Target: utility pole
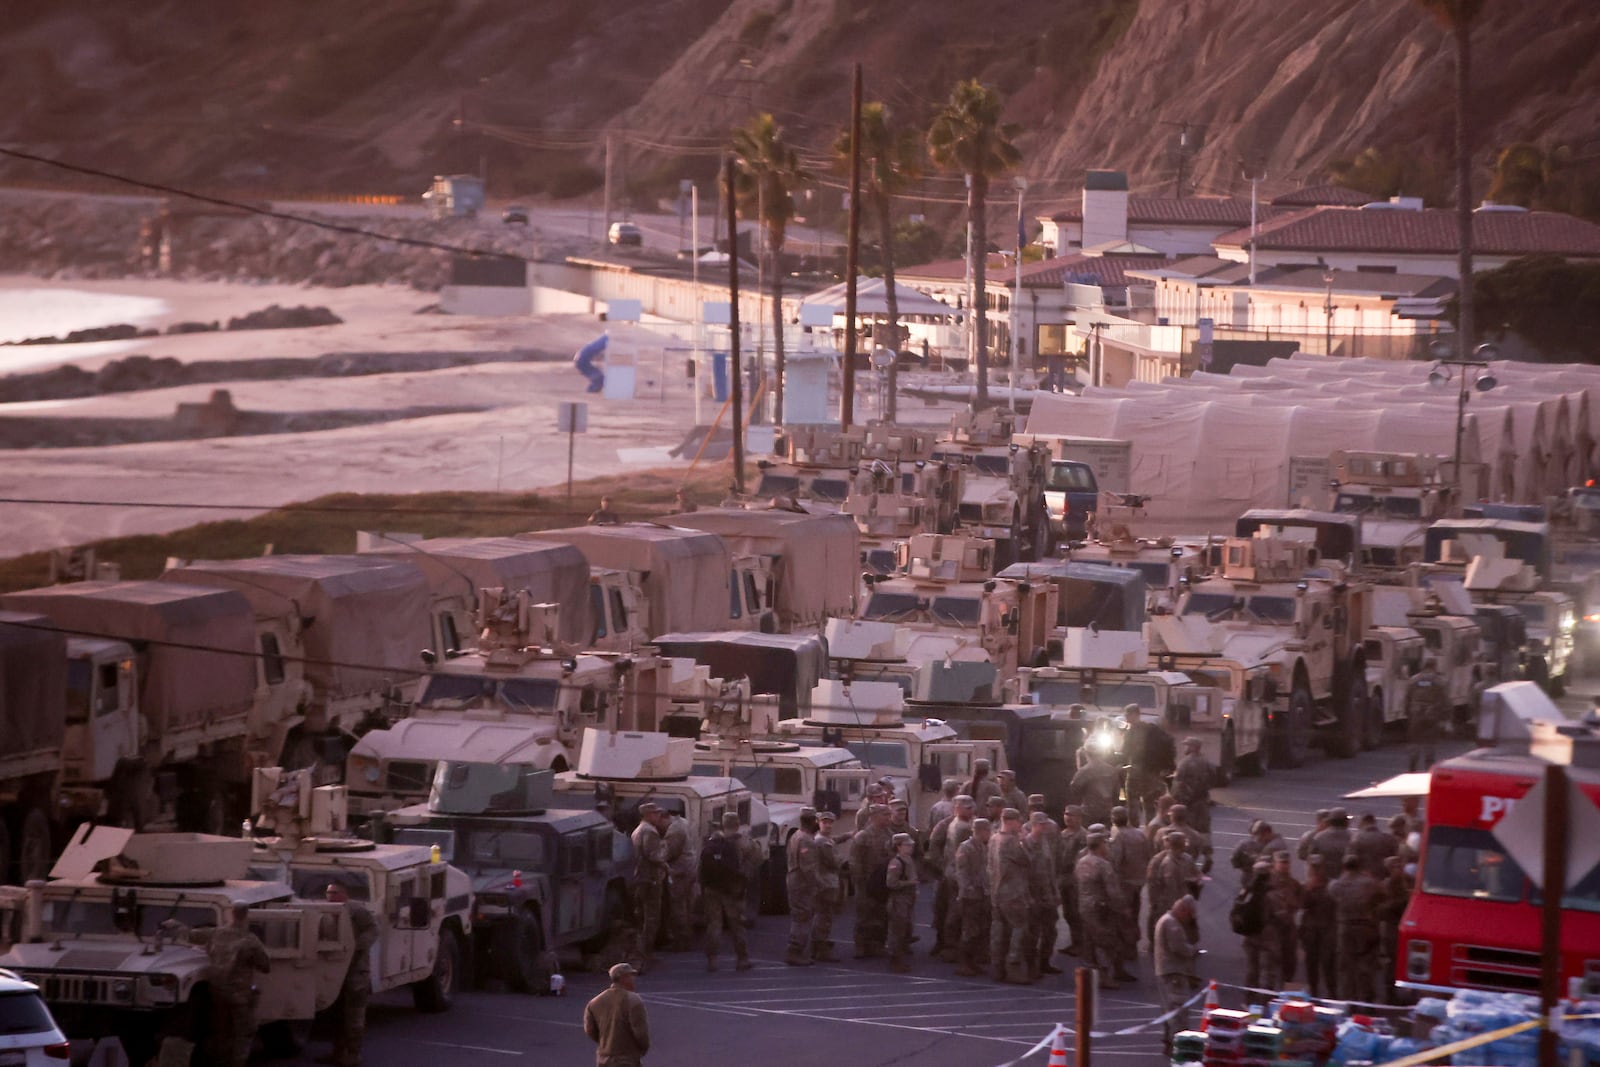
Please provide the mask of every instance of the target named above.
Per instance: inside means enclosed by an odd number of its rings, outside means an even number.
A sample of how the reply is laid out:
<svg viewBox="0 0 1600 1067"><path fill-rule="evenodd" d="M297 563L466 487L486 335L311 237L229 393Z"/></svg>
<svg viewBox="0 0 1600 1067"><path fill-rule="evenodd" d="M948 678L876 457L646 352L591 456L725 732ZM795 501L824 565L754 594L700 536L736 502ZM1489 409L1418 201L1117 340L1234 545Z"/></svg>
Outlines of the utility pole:
<svg viewBox="0 0 1600 1067"><path fill-rule="evenodd" d="M1258 182L1266 177L1265 172L1260 172L1256 166L1244 164L1244 176L1251 182L1251 209L1249 262L1249 284L1253 287L1257 282L1256 255L1256 243L1258 228Z"/></svg>
<svg viewBox="0 0 1600 1067"><path fill-rule="evenodd" d="M602 243L609 242L611 222L612 204L612 177L613 143L612 135L608 132L605 139L605 148L603 182L603 224L601 238Z"/></svg>
<svg viewBox="0 0 1600 1067"><path fill-rule="evenodd" d="M731 156L725 163L724 178L727 219L730 238L728 254L730 307L730 373L733 439L731 451L735 492L742 496L745 488L744 477L743 420L740 354L739 264L736 245L733 239L736 231L735 163Z"/></svg>
<svg viewBox="0 0 1600 1067"><path fill-rule="evenodd" d="M1333 314L1337 309L1332 300L1332 287L1335 277L1333 269L1329 268L1324 272L1325 294L1324 308L1325 318L1325 355L1332 356Z"/></svg>
<svg viewBox="0 0 1600 1067"><path fill-rule="evenodd" d="M1178 156L1177 165L1177 174L1174 189L1174 199L1180 199L1184 198L1184 180L1186 173L1186 159L1190 144L1189 135L1190 128L1204 128L1204 124L1188 121L1175 122L1166 120L1163 124L1177 127L1179 131L1177 151Z"/></svg>
<svg viewBox="0 0 1600 1067"><path fill-rule="evenodd" d="M842 429L849 429L852 423L855 385L855 366L857 343L857 287L861 202L861 140L862 66L859 62L854 64L851 103L849 205L846 258L846 332L840 416Z"/></svg>
<svg viewBox="0 0 1600 1067"><path fill-rule="evenodd" d="M1022 257L1025 241L1023 211L1023 200L1028 181L1019 175L1015 180L1017 195L1017 241L1015 259L1014 287L1011 299L1011 353L1010 410L1014 413L1016 409L1016 394L1021 373L1021 320L1020 301L1022 289Z"/></svg>

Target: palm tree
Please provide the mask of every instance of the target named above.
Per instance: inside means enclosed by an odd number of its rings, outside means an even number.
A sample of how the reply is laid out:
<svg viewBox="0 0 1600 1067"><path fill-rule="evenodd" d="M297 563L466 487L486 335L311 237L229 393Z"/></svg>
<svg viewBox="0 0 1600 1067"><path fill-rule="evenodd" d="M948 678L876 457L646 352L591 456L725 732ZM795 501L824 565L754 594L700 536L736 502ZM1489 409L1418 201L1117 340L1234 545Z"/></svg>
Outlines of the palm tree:
<svg viewBox="0 0 1600 1067"><path fill-rule="evenodd" d="M736 194L744 217L756 217L766 236L767 273L771 279L775 382L773 389L777 423L783 421L784 374L785 370L782 255L788 224L794 216L794 191L810 178L802 166L797 151L785 140L783 131L771 113L761 113L733 133L733 145L739 170Z"/></svg>
<svg viewBox="0 0 1600 1067"><path fill-rule="evenodd" d="M892 198L920 174L921 152L920 138L913 130L893 126L888 106L881 102L870 102L862 106L860 123L863 193L872 206L878 225L883 257L883 277L885 288L887 331L891 348L899 355L899 325L895 270ZM848 174L850 159L850 130L839 133L834 145L835 164ZM890 362L885 419L893 422L896 412L897 361Z"/></svg>
<svg viewBox="0 0 1600 1067"><path fill-rule="evenodd" d="M1437 21L1452 32L1455 44L1455 103L1456 201L1458 232L1458 272L1460 276L1458 329L1459 333L1459 358L1471 359L1475 330L1473 308L1471 154L1468 114L1470 95L1470 35L1473 24L1485 6L1487 0L1418 0L1422 7L1434 15Z"/></svg>
<svg viewBox="0 0 1600 1067"><path fill-rule="evenodd" d="M990 180L1018 165L1022 155L1013 141L1020 127L1000 122L1003 101L998 93L974 79L957 83L948 102L934 120L927 139L932 160L942 168L968 177L967 214L972 238L968 252L975 296L968 314L973 314L973 352L977 373L976 408L988 406L988 371L986 282L987 239L985 210Z"/></svg>

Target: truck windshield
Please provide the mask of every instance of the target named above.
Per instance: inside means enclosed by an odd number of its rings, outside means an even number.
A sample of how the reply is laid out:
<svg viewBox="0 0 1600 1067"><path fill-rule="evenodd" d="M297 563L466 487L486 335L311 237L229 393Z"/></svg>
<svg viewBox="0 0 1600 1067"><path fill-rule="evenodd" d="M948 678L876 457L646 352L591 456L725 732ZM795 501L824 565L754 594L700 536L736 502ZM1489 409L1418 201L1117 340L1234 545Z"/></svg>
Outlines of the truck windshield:
<svg viewBox="0 0 1600 1067"><path fill-rule="evenodd" d="M462 708L500 702L514 709L554 709L561 686L559 680L542 678L499 678L471 675L438 674L430 676L418 704L425 707Z"/></svg>
<svg viewBox="0 0 1600 1067"><path fill-rule="evenodd" d="M1524 617L1527 622L1537 624L1544 624L1547 620L1546 608L1544 604L1532 601L1522 601L1515 604L1517 609Z"/></svg>
<svg viewBox="0 0 1600 1067"><path fill-rule="evenodd" d="M982 601L978 598L935 596L931 602L930 611L935 620L942 623L950 623L961 626L976 626L980 620Z"/></svg>
<svg viewBox="0 0 1600 1067"><path fill-rule="evenodd" d="M216 926L219 920L219 909L205 905L181 905L175 908L170 903L140 902L130 910L114 910L109 900L81 898L75 900L65 899L45 900L42 910L43 925L47 933L68 936L107 936L135 934L140 937L153 937L164 920L172 918L192 929Z"/></svg>
<svg viewBox="0 0 1600 1067"><path fill-rule="evenodd" d="M874 768L893 768L904 769L908 767L907 745L882 741L847 741L844 746L866 766Z"/></svg>
<svg viewBox="0 0 1600 1067"><path fill-rule="evenodd" d="M1165 589L1170 585L1171 571L1169 562L1152 561L1148 562L1130 562L1127 568L1138 571L1143 577L1148 589Z"/></svg>
<svg viewBox="0 0 1600 1067"><path fill-rule="evenodd" d="M1093 492L1097 491L1097 484L1092 470L1085 464L1073 462L1054 462L1051 466L1046 488L1050 490L1070 492L1074 491Z"/></svg>
<svg viewBox="0 0 1600 1067"><path fill-rule="evenodd" d="M994 455L979 454L974 459L974 467L979 474L1004 478L1010 476L1010 457L1006 455Z"/></svg>
<svg viewBox="0 0 1600 1067"><path fill-rule="evenodd" d="M1081 683L1074 679L1034 679L1030 686L1031 692L1038 695L1038 703L1058 707L1064 707L1073 703L1083 703L1088 706L1119 709L1130 703L1137 704L1142 708L1156 708L1156 690L1154 684L1138 682L1101 682L1092 687L1086 697Z"/></svg>
<svg viewBox="0 0 1600 1067"><path fill-rule="evenodd" d="M756 494L763 497L778 496L799 496L800 482L797 476L766 473L762 475L757 487Z"/></svg>
<svg viewBox="0 0 1600 1067"><path fill-rule="evenodd" d="M811 496L818 500L834 502L843 502L849 494L849 483L843 479L819 478L814 479L811 485Z"/></svg>
<svg viewBox="0 0 1600 1067"><path fill-rule="evenodd" d="M70 722L84 722L88 719L92 692L93 672L92 665L86 660L78 658L70 658L67 665L66 720Z"/></svg>
<svg viewBox="0 0 1600 1067"><path fill-rule="evenodd" d="M872 620L893 621L917 613L922 603L914 593L874 592L868 600L862 614L863 619Z"/></svg>
<svg viewBox="0 0 1600 1067"><path fill-rule="evenodd" d="M1510 902L1522 901L1526 895L1528 883L1526 876L1513 858L1507 854L1488 830L1435 826L1428 833L1422 876L1422 892L1448 896Z"/></svg>
<svg viewBox="0 0 1600 1067"><path fill-rule="evenodd" d="M533 869L541 867L545 861L544 842L537 832L529 830L507 830L498 832L478 831L470 834L463 849L465 862L480 866L526 868Z"/></svg>

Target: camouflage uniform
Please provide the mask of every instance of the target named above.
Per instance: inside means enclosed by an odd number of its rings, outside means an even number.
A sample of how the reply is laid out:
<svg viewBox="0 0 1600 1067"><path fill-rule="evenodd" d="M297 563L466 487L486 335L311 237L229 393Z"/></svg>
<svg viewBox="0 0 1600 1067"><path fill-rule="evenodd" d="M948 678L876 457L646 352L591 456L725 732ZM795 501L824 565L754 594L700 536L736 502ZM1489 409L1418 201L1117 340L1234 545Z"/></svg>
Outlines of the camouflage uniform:
<svg viewBox="0 0 1600 1067"><path fill-rule="evenodd" d="M1306 986L1313 997L1333 997L1338 995L1337 974L1336 908L1329 891L1329 883L1319 875L1311 875L1302 890L1298 940L1305 954Z"/></svg>
<svg viewBox="0 0 1600 1067"><path fill-rule="evenodd" d="M1015 786L1013 777L1013 784L1008 791L1002 786L999 793L1005 806L1014 808L1025 813L1028 809L1027 796L1019 788Z"/></svg>
<svg viewBox="0 0 1600 1067"><path fill-rule="evenodd" d="M976 975L986 963L986 948L991 928L991 890L988 877L986 845L971 837L958 848L952 865L958 892L957 908L960 919L960 934L958 942L959 962L958 974Z"/></svg>
<svg viewBox="0 0 1600 1067"><path fill-rule="evenodd" d="M224 1067L246 1067L257 1030L255 972L268 973L272 967L263 943L245 928L229 926L188 931L187 939L189 943L206 951L209 963L207 970L212 1006L212 1047L208 1062Z"/></svg>
<svg viewBox="0 0 1600 1067"><path fill-rule="evenodd" d="M1184 756L1177 764L1171 790L1176 802L1185 806L1192 826L1203 833L1209 833L1211 821L1210 812L1210 791L1216 775L1216 768L1197 750Z"/></svg>
<svg viewBox="0 0 1600 1067"><path fill-rule="evenodd" d="M809 964L814 934L814 919L821 885L819 852L813 832L803 827L791 835L787 844L787 866L786 885L789 910L791 918L787 962L793 964Z"/></svg>
<svg viewBox="0 0 1600 1067"><path fill-rule="evenodd" d="M1023 842L1029 856L1029 927L1024 950L1030 978L1037 979L1044 973L1060 973L1049 961L1054 951L1059 915L1059 892L1056 884L1054 850L1050 835L1036 836L1031 832L1024 832Z"/></svg>
<svg viewBox="0 0 1600 1067"><path fill-rule="evenodd" d="M1188 822L1186 808L1174 815L1171 824L1156 832L1152 837L1152 845L1157 854L1165 849L1167 837L1173 833L1180 833L1184 836L1186 843L1183 849L1191 856L1202 873L1209 873L1212 865L1213 851L1209 834L1200 831Z"/></svg>
<svg viewBox="0 0 1600 1067"><path fill-rule="evenodd" d="M1371 1004L1376 998L1379 941L1375 911L1379 895L1379 883L1362 870L1347 870L1327 889L1335 907L1337 927L1339 998Z"/></svg>
<svg viewBox="0 0 1600 1067"><path fill-rule="evenodd" d="M673 815L662 838L664 857L668 870L667 913L666 920L668 940L674 949L681 950L687 947L691 936L690 911L698 880L698 850L688 822L683 816Z"/></svg>
<svg viewBox="0 0 1600 1067"><path fill-rule="evenodd" d="M1189 1028L1189 1010L1179 1008L1195 995L1201 985L1197 970L1199 936L1197 923L1192 920L1186 922L1168 909L1153 925L1152 942L1153 962L1160 988L1163 1014L1177 1013L1163 1023L1164 1036L1169 1045L1176 1034Z"/></svg>
<svg viewBox="0 0 1600 1067"><path fill-rule="evenodd" d="M1398 955L1398 927L1409 901L1413 886L1412 879L1405 874L1401 861L1392 858L1385 878L1380 884L1380 894L1376 907L1379 930L1380 951L1379 955L1381 974L1395 975ZM1384 982L1384 1002L1395 1003L1397 990L1392 982Z"/></svg>
<svg viewBox="0 0 1600 1067"><path fill-rule="evenodd" d="M739 876L735 879L730 879L731 872L716 875L717 864L708 864L708 880L701 882L701 897L706 922L704 946L709 970L714 968L724 929L730 933L734 947L737 967L742 970L750 967L747 939L743 919L743 908L748 888L745 867L746 848L739 831L720 827L711 834L712 839L721 838L731 842L739 859Z"/></svg>
<svg viewBox="0 0 1600 1067"><path fill-rule="evenodd" d="M1253 870L1265 876L1259 890L1265 893L1264 924L1260 933L1244 937L1247 965L1246 986L1274 991L1281 990L1289 979L1295 950L1293 938L1295 916L1300 906L1301 889L1298 882L1288 875L1274 871L1269 863L1264 861Z"/></svg>
<svg viewBox="0 0 1600 1067"><path fill-rule="evenodd" d="M1142 895L1150 861L1153 856L1153 846L1144 831L1134 826L1119 826L1114 828L1109 847L1108 857L1122 885L1125 902L1123 912L1121 958L1129 961L1136 957L1140 934L1139 920Z"/></svg>
<svg viewBox="0 0 1600 1067"><path fill-rule="evenodd" d="M661 832L646 818L642 818L631 837L635 858L635 867L632 885L634 896L633 906L639 935L639 951L644 962L653 959L661 922L662 898L668 872L665 860Z"/></svg>
<svg viewBox="0 0 1600 1067"><path fill-rule="evenodd" d="M832 929L833 923L842 905L841 861L836 850L836 843L829 833L830 821L824 823L814 839L817 851L818 869L818 895L812 927L812 943L813 959L819 962L830 962L837 959L833 952Z"/></svg>
<svg viewBox="0 0 1600 1067"><path fill-rule="evenodd" d="M1001 791L996 779L988 773L989 766L987 760L979 760L974 763L974 775L965 785L962 792L973 797L981 812L991 796L999 796Z"/></svg>
<svg viewBox="0 0 1600 1067"><path fill-rule="evenodd" d="M1308 854L1312 856L1321 855L1324 873L1331 874L1342 870L1343 859L1350 847L1352 838L1347 825L1347 819L1341 820L1336 817L1330 817L1330 825L1314 834L1309 843Z"/></svg>
<svg viewBox="0 0 1600 1067"><path fill-rule="evenodd" d="M1063 828L1056 853L1057 875L1063 915L1068 925L1071 940L1070 951L1074 954L1080 954L1085 940L1076 881L1076 863L1087 843L1087 831L1081 826L1073 829Z"/></svg>
<svg viewBox="0 0 1600 1067"><path fill-rule="evenodd" d="M1162 850L1153 856L1146 870L1146 887L1148 910L1146 921L1146 936L1154 938L1154 927L1159 918L1169 910L1173 903L1190 893L1200 877L1200 872L1192 857L1184 850Z"/></svg>
<svg viewBox="0 0 1600 1067"><path fill-rule="evenodd" d="M854 937L856 958L866 958L882 954L887 940L887 897L875 897L868 889L873 880L872 871L886 867L890 852L891 833L887 830L870 824L853 836L850 848L850 868L853 881L857 887Z"/></svg>
<svg viewBox="0 0 1600 1067"><path fill-rule="evenodd" d="M1448 714L1448 699L1445 682L1434 668L1426 666L1410 680L1406 698L1406 709L1410 747L1409 768L1413 772L1427 769L1435 762L1436 745Z"/></svg>
<svg viewBox="0 0 1600 1067"><path fill-rule="evenodd" d="M1069 796L1083 808L1083 817L1086 824L1101 823L1109 824L1112 807L1116 805L1120 786L1120 772L1097 755L1074 775L1069 787Z"/></svg>
<svg viewBox="0 0 1600 1067"><path fill-rule="evenodd" d="M1126 793L1131 825L1147 824L1154 815L1156 800L1164 791L1163 776L1174 769L1175 748L1170 737L1157 723L1140 721L1129 725L1123 744L1123 758L1127 760Z"/></svg>
<svg viewBox="0 0 1600 1067"><path fill-rule="evenodd" d="M956 881L953 869L954 858L959 847L971 835L972 821L952 815L937 826L930 835L928 862L938 879L934 896L933 921L936 939L933 951L935 955L947 955L954 952L959 941L961 919L955 903L957 898Z"/></svg>
<svg viewBox="0 0 1600 1067"><path fill-rule="evenodd" d="M989 843L988 863L992 902L990 948L991 967L996 981L1025 984L1029 981L1027 961L1024 949L1028 929L1030 858L1017 828L1013 827L994 833Z"/></svg>
<svg viewBox="0 0 1600 1067"><path fill-rule="evenodd" d="M1088 938L1082 956L1085 964L1100 971L1103 987L1116 988L1113 972L1122 970L1119 955L1121 918L1123 911L1123 895L1111 862L1090 848L1077 860L1076 873L1080 908Z"/></svg>
<svg viewBox="0 0 1600 1067"><path fill-rule="evenodd" d="M1377 828L1374 824L1362 827L1351 841L1347 854L1355 856L1361 863L1364 871L1376 879L1384 879L1387 875L1385 861L1399 852L1399 843L1393 835Z"/></svg>
<svg viewBox="0 0 1600 1067"><path fill-rule="evenodd" d="M360 1063L367 1007L371 992L370 950L380 937L376 921L366 906L347 900L345 907L350 919L355 942L354 953L342 986L339 1003L339 1024L332 1058L342 1067L355 1067Z"/></svg>
<svg viewBox="0 0 1600 1067"><path fill-rule="evenodd" d="M888 917L888 948L892 968L897 971L909 971L907 959L910 952L910 943L918 882L918 875L914 858L897 853L887 863L885 882L888 893L887 909Z"/></svg>

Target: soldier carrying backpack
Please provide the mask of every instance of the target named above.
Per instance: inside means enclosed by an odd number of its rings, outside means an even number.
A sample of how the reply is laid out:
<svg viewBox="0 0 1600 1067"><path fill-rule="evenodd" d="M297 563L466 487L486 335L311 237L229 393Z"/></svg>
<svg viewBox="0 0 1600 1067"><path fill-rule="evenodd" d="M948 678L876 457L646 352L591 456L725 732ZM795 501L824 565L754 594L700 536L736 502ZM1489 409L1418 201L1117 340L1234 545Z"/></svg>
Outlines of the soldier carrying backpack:
<svg viewBox="0 0 1600 1067"><path fill-rule="evenodd" d="M699 877L706 920L705 943L708 972L717 970L716 958L725 925L733 938L737 970L749 970L752 966L748 953L743 914L747 883L738 814L734 811L723 814L721 826L707 838L700 852Z"/></svg>

